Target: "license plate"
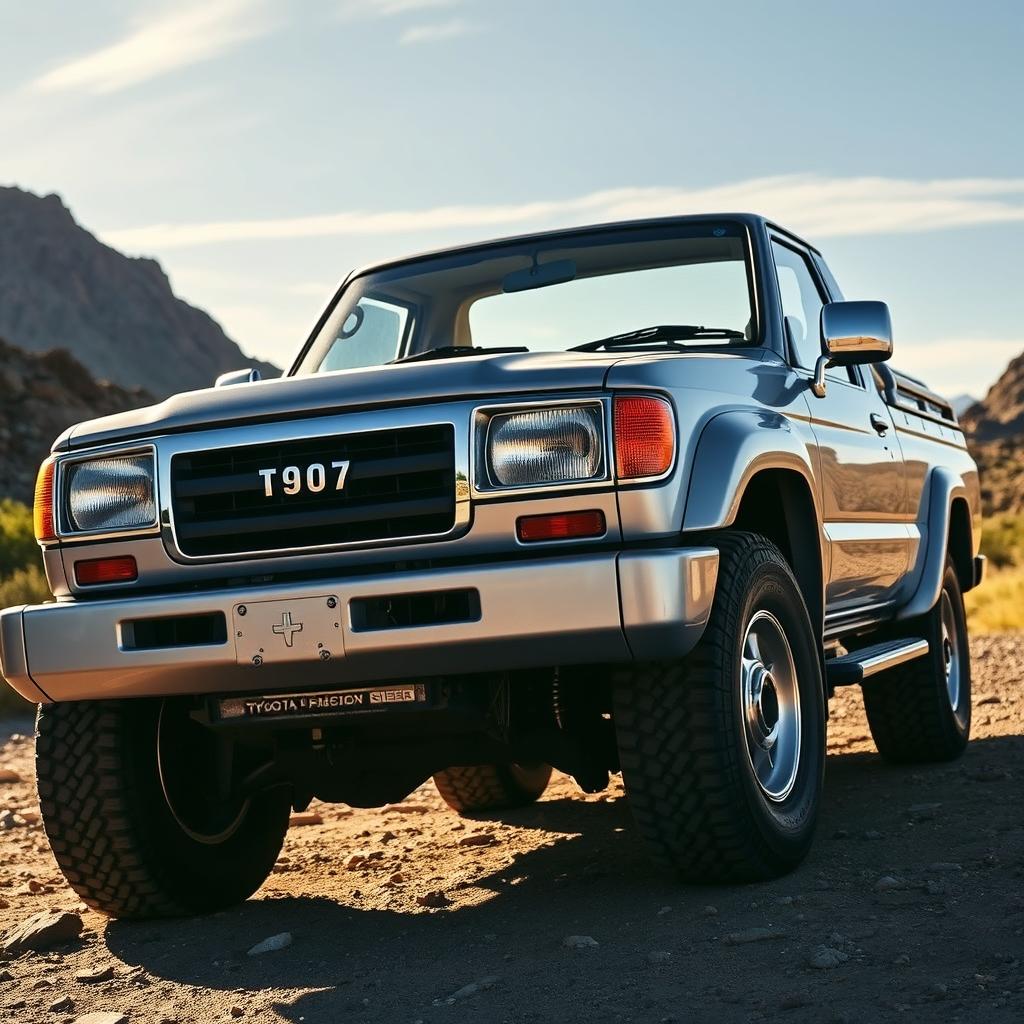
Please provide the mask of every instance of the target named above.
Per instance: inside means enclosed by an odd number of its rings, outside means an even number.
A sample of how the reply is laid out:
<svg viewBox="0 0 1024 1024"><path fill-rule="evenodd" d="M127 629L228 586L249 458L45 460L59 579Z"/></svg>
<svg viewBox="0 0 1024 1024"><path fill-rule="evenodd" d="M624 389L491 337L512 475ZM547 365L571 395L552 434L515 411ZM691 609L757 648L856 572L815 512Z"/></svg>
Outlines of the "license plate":
<svg viewBox="0 0 1024 1024"><path fill-rule="evenodd" d="M402 707L409 708L428 703L427 685L422 683L384 685L380 684L341 690L291 694L261 695L219 699L219 712L221 720L294 718L338 714L385 711Z"/></svg>
<svg viewBox="0 0 1024 1024"><path fill-rule="evenodd" d="M259 666L264 664L299 661L326 661L343 656L340 601L333 594L318 597L238 603L231 611L237 663Z"/></svg>

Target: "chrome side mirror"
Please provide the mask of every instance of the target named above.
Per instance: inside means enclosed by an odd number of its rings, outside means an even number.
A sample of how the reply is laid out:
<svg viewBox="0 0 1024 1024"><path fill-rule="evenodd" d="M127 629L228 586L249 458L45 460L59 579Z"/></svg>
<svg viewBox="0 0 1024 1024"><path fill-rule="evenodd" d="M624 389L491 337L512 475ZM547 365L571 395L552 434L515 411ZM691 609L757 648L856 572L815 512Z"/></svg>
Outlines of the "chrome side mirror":
<svg viewBox="0 0 1024 1024"><path fill-rule="evenodd" d="M875 363L887 360L892 356L893 346L891 319L887 304L879 301L844 301L828 303L822 307L820 321L823 352L816 363L811 390L816 397L825 397L825 372L828 367Z"/></svg>
<svg viewBox="0 0 1024 1024"><path fill-rule="evenodd" d="M222 387L255 382L261 380L261 375L259 370L255 368L250 368L241 370L230 371L220 375L216 378L214 386L218 388Z"/></svg>

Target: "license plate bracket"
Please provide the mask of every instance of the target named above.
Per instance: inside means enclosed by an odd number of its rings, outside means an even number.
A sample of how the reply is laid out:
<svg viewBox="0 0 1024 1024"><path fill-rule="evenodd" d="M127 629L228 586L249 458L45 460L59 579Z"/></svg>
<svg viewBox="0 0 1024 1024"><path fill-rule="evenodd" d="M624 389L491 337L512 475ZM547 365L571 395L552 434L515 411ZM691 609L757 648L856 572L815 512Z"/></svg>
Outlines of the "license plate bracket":
<svg viewBox="0 0 1024 1024"><path fill-rule="evenodd" d="M232 623L237 663L256 666L271 663L314 661L327 661L344 656L341 623L341 608L338 596L326 594L322 596L262 601L249 601L235 605L232 610Z"/></svg>

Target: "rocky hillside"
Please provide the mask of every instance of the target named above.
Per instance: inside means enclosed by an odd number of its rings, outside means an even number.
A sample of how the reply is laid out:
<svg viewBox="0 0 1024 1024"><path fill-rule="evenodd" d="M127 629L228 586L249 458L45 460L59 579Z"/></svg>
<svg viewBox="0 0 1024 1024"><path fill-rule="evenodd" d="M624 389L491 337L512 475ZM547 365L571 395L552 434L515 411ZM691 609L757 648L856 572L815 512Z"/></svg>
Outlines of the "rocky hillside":
<svg viewBox="0 0 1024 1024"><path fill-rule="evenodd" d="M118 412L152 403L154 399L147 392L98 381L67 351L58 350L40 355L30 354L0 340L0 497L11 497L27 503L32 501L36 471L55 439L67 426L82 420Z"/></svg>
<svg viewBox="0 0 1024 1024"><path fill-rule="evenodd" d="M982 472L983 499L987 513L1011 512L1024 513L1024 352L1008 365L1008 367L983 400L966 411L961 418Z"/></svg>
<svg viewBox="0 0 1024 1024"><path fill-rule="evenodd" d="M78 224L57 195L41 197L14 187L0 187L0 337L32 353L65 348L96 377L129 388L142 388L159 398L178 391L210 386L219 373L255 364L265 376L277 376L278 368L247 358L209 315L176 297L160 265L152 259L130 258L105 245Z"/></svg>

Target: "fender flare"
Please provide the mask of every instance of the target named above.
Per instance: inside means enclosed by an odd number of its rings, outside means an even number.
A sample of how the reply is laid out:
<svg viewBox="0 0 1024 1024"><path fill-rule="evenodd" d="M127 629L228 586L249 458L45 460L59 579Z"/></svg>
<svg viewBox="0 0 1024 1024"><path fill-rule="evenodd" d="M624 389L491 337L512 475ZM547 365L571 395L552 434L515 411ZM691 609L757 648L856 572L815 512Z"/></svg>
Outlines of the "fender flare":
<svg viewBox="0 0 1024 1024"><path fill-rule="evenodd" d="M751 479L765 469L792 470L804 478L812 498L819 531L819 547L822 518L819 494L805 444L795 432L791 421L784 415L767 410L733 409L721 412L707 422L698 440L690 471L683 522L683 531L706 531L727 527L735 521L742 498Z"/></svg>
<svg viewBox="0 0 1024 1024"><path fill-rule="evenodd" d="M935 467L930 472L923 491L918 525L923 539L917 561L911 575L913 590L909 599L897 612L896 619L901 620L919 617L933 609L940 597L945 569L949 542L953 501L962 498L969 503L969 496L962 477L947 467Z"/></svg>

